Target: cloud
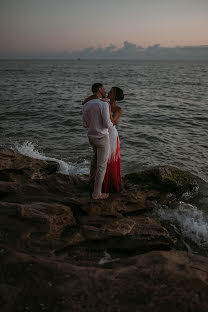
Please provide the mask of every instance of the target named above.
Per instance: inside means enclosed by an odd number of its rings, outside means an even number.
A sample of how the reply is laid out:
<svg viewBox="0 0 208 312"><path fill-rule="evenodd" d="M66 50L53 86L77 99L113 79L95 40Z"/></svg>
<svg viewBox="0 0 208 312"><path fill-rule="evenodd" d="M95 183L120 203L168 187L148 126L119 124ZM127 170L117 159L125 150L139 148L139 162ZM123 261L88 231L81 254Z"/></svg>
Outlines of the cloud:
<svg viewBox="0 0 208 312"><path fill-rule="evenodd" d="M138 56L145 50L141 46L137 46L136 44L126 41L124 41L123 45L121 48L117 48L115 45L111 44L108 46L104 48L93 48L93 47L81 50L82 51L74 51L68 54L72 57L75 58L92 58L90 59L96 58L100 58L127 59L132 59L140 57Z"/></svg>
<svg viewBox="0 0 208 312"><path fill-rule="evenodd" d="M183 59L192 60L196 59L203 60L208 60L208 45L202 46L196 46L174 47L163 47L158 44L153 45L146 48L135 44L128 41L124 41L122 47L118 48L113 43L106 47L89 47L82 50L69 52L65 51L64 52L50 53L43 53L26 55L15 55L18 57L24 57L47 58L56 58L79 59L123 59L158 60L173 60L177 60ZM0 53L0 57L9 57L16 56L13 54L7 54L1 55Z"/></svg>
<svg viewBox="0 0 208 312"><path fill-rule="evenodd" d="M96 58L127 59L204 59L208 60L208 46L196 46L174 47L173 48L167 47L162 47L158 44L153 45L146 48L137 45L128 41L124 41L123 46L119 48L112 44L105 48L93 48L93 47L85 49L81 51L74 51L68 54L69 57L76 58L92 58L90 59Z"/></svg>

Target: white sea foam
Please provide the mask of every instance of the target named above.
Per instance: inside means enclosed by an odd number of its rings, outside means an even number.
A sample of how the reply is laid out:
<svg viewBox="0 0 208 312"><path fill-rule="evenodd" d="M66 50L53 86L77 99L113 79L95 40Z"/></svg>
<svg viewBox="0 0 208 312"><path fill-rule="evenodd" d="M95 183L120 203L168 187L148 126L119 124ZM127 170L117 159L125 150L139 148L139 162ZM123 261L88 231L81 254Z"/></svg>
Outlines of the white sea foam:
<svg viewBox="0 0 208 312"><path fill-rule="evenodd" d="M206 248L208 248L208 218L206 214L195 206L193 206L190 204L182 202L179 202L179 205L173 209L166 206L160 208L156 210L156 214L158 215L161 220L169 221L174 224L174 223L180 226L181 231L184 238L189 238L199 246Z"/></svg>
<svg viewBox="0 0 208 312"><path fill-rule="evenodd" d="M100 259L98 263L99 265L103 265L103 264L111 262L117 261L121 260L119 258L115 258L113 259L109 253L105 251L104 252L104 257Z"/></svg>
<svg viewBox="0 0 208 312"><path fill-rule="evenodd" d="M51 157L46 156L38 151L38 145L32 142L26 141L25 142L21 144L17 142L14 144L14 148L13 149L17 151L21 154L27 156L37 159L42 160L54 161L58 163L59 163L59 168L58 172L62 174L68 175L71 174L88 174L89 172L89 165L87 161L84 161L84 162L80 164L68 162L68 163L64 161Z"/></svg>

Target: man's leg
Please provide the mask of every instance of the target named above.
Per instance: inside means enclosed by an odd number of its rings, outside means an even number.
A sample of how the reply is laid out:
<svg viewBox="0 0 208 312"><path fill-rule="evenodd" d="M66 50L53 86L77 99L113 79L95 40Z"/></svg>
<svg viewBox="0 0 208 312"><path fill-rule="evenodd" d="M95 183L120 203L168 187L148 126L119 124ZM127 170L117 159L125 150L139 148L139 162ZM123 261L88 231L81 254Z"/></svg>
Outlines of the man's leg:
<svg viewBox="0 0 208 312"><path fill-rule="evenodd" d="M93 145L90 143L92 145L93 151L93 155L91 160L90 171L90 184L94 183L92 184L94 184L95 177L97 165L97 148Z"/></svg>
<svg viewBox="0 0 208 312"><path fill-rule="evenodd" d="M102 138L98 139L90 139L90 141L91 145L96 147L97 153L97 166L95 178L94 188L93 195L92 193L93 198L99 198L101 195L102 184L104 179L109 153L109 135L107 135Z"/></svg>

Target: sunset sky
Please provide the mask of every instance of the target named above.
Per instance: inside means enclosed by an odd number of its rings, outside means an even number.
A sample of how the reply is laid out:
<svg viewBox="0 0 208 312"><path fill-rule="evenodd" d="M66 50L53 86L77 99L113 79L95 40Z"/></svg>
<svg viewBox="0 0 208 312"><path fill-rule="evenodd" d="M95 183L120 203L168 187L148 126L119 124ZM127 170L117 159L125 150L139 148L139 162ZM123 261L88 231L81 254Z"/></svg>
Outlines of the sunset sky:
<svg viewBox="0 0 208 312"><path fill-rule="evenodd" d="M89 47L100 48L106 47L112 44L119 48L127 41L138 46L146 47L157 44L163 47L190 46L208 45L208 0L94 0L0 0L0 53L18 53L55 52L81 50Z"/></svg>

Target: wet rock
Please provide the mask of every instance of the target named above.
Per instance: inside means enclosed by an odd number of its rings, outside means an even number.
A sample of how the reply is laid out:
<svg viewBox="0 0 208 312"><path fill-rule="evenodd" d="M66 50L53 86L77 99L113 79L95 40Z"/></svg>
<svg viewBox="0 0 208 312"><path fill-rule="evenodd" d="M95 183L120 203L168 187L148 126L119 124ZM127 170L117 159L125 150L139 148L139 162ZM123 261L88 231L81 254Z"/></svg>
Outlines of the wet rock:
<svg viewBox="0 0 208 312"><path fill-rule="evenodd" d="M1 180L7 180L16 182L20 179L24 178L24 175L33 179L40 179L57 171L59 166L57 162L51 161L47 161L35 159L18 154L10 150L0 150L0 164L1 162L0 171L0 176Z"/></svg>
<svg viewBox="0 0 208 312"><path fill-rule="evenodd" d="M59 204L53 203L55 204L47 203L32 203L34 204L21 205L21 212L20 212L22 219L26 220L26 222L30 222L35 228L39 229L39 235L41 226L39 225L43 225L42 233L46 233L47 237L56 238L60 237L66 227L75 226L76 222L70 208Z"/></svg>
<svg viewBox="0 0 208 312"><path fill-rule="evenodd" d="M83 235L87 240L88 247L89 246L98 248L118 249L124 252L134 251L136 254L136 251L142 252L157 249L169 249L175 245L173 241L166 230L161 226L159 222L154 219L150 216L146 215L141 216L122 218L108 222L107 222L100 227L89 225L83 225Z"/></svg>
<svg viewBox="0 0 208 312"><path fill-rule="evenodd" d="M3 295L1 302L1 310L13 312L24 311L24 307L32 311L40 311L40 306L47 307L48 311L125 311L159 312L164 311L196 311L205 312L208 308L208 263L206 258L195 255L177 251L155 251L123 259L102 265L90 265L82 266L69 263L66 258L61 260L56 257L44 258L16 252L7 248L4 256L0 256L0 260L3 268L0 272L0 290Z"/></svg>
<svg viewBox="0 0 208 312"><path fill-rule="evenodd" d="M125 188L120 194L111 194L109 199L103 201L89 199L89 177L85 175L77 176L59 174L57 163L32 159L9 150L0 150L0 277L0 311L18 312L27 311L125 311L207 311L208 283L208 258L182 252L171 250L177 246L169 233L151 214L152 209L167 200L169 192L174 192L175 196L179 196L184 192L193 190L196 185L190 176L173 167L161 167L142 174L127 175L124 179ZM100 261L105 251L109 255L107 263Z"/></svg>
<svg viewBox="0 0 208 312"><path fill-rule="evenodd" d="M15 153L9 150L0 150L0 199L7 202L30 203L34 201L45 202L56 202L64 204L68 204L73 197L81 198L83 193L88 188L88 177L84 176L64 175L57 173L59 168L59 164L55 162L39 160Z"/></svg>
<svg viewBox="0 0 208 312"><path fill-rule="evenodd" d="M171 166L162 166L158 167L155 167L151 169L136 173L132 173L128 174L124 177L125 185L128 188L135 185L144 190L154 189L159 191L163 193L174 193L180 195L187 192L191 192L195 191L198 187L197 182L193 178L190 173Z"/></svg>
<svg viewBox="0 0 208 312"><path fill-rule="evenodd" d="M60 204L52 203L40 203L24 204L0 202L0 241L16 249L17 250L24 250L42 253L47 253L55 249L59 248L63 245L62 236L65 230L76 225L76 222L70 208Z"/></svg>

